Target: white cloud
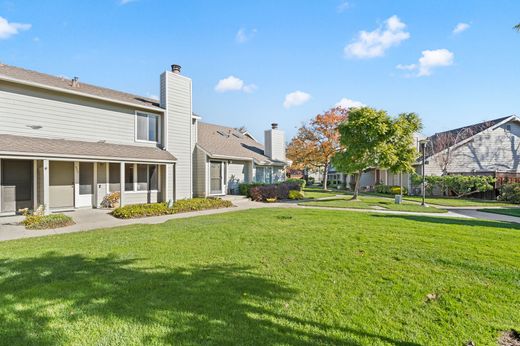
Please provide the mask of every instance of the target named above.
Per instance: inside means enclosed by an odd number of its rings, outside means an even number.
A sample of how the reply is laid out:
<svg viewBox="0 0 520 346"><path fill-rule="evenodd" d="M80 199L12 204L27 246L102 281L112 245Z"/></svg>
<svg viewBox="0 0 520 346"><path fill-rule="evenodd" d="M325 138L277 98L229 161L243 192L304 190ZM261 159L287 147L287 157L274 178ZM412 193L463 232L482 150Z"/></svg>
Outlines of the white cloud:
<svg viewBox="0 0 520 346"><path fill-rule="evenodd" d="M220 80L215 87L215 91L223 93L223 92L234 91L242 91L246 93L250 93L254 92L257 88L255 84L250 84L246 85L243 80L242 80L232 75L228 77Z"/></svg>
<svg viewBox="0 0 520 346"><path fill-rule="evenodd" d="M237 43L241 43L239 44L245 43L249 41L255 36L257 31L256 29L248 30L244 28L240 28L237 33L235 37Z"/></svg>
<svg viewBox="0 0 520 346"><path fill-rule="evenodd" d="M7 39L17 34L21 31L28 30L31 28L31 24L16 23L8 22L8 20L0 16L0 39Z"/></svg>
<svg viewBox="0 0 520 346"><path fill-rule="evenodd" d="M419 59L418 64L402 65L400 64L396 66L397 69L411 71L417 71L416 77L431 76L433 68L444 67L452 65L454 60L454 54L446 49L438 49L436 50L426 50L422 51L422 55Z"/></svg>
<svg viewBox="0 0 520 346"><path fill-rule="evenodd" d="M349 9L350 7L350 5L348 1L342 1L336 8L338 13L341 13Z"/></svg>
<svg viewBox="0 0 520 346"><path fill-rule="evenodd" d="M463 32L470 28L470 25L466 23L458 23L455 27L452 32L454 34L458 34Z"/></svg>
<svg viewBox="0 0 520 346"><path fill-rule="evenodd" d="M154 100L158 100L160 99L158 95L150 93L147 93L147 97Z"/></svg>
<svg viewBox="0 0 520 346"><path fill-rule="evenodd" d="M354 108L358 108L366 106L366 105L359 101L352 100L347 98L342 98L339 102L335 104L335 107L339 107L345 109Z"/></svg>
<svg viewBox="0 0 520 346"><path fill-rule="evenodd" d="M363 31L359 32L357 40L349 44L344 48L344 52L347 57L351 57L363 59L383 56L386 50L397 45L401 42L410 38L410 33L405 31L406 25L395 15L386 20L383 25L371 32Z"/></svg>
<svg viewBox="0 0 520 346"><path fill-rule="evenodd" d="M300 91L296 91L286 95L285 98L283 105L287 109L292 107L299 106L309 101L311 97L311 95L305 92Z"/></svg>
<svg viewBox="0 0 520 346"><path fill-rule="evenodd" d="M136 0L119 0L119 4L121 5L125 5L130 3L133 2L138 1Z"/></svg>

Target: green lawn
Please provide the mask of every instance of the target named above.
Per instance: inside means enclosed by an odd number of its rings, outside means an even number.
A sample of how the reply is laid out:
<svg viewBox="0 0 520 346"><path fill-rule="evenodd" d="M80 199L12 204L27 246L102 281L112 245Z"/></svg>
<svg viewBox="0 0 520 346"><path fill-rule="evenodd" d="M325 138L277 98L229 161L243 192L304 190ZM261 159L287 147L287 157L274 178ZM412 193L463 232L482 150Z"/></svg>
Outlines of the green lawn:
<svg viewBox="0 0 520 346"><path fill-rule="evenodd" d="M470 198L465 199L449 197L426 197L426 204L445 206L456 207L483 207L490 206L494 207L503 206L511 206L511 204L509 203L500 202L493 200L472 199ZM418 196L404 196L405 200L420 202L422 201L422 197Z"/></svg>
<svg viewBox="0 0 520 346"><path fill-rule="evenodd" d="M327 197L333 197L338 195L342 195L349 194L344 190L337 190L331 189L327 190L323 190L323 188L315 187L307 187L305 188L304 189L304 194L305 198L315 199Z"/></svg>
<svg viewBox="0 0 520 346"><path fill-rule="evenodd" d="M284 209L274 208L232 212L216 215L175 220L159 225L136 225L112 229L14 241L0 243L0 344L7 345L135 345L148 344L203 345L408 345L462 345L470 339L478 345L494 345L500 331L520 327L520 228L511 224L487 221L404 215L389 215L313 209ZM436 298L428 300L428 294L435 294Z"/></svg>
<svg viewBox="0 0 520 346"><path fill-rule="evenodd" d="M506 215L518 217L520 217L520 208L503 208L499 209L479 209L479 211L491 213Z"/></svg>
<svg viewBox="0 0 520 346"><path fill-rule="evenodd" d="M448 212L446 210L430 207L424 207L416 203L403 201L403 204L395 204L394 200L389 198L368 196L364 195L359 197L360 200L354 201L349 198L342 198L304 202L299 204L304 206L325 207L347 208L360 209L378 209L383 208L387 210L417 212L442 213Z"/></svg>

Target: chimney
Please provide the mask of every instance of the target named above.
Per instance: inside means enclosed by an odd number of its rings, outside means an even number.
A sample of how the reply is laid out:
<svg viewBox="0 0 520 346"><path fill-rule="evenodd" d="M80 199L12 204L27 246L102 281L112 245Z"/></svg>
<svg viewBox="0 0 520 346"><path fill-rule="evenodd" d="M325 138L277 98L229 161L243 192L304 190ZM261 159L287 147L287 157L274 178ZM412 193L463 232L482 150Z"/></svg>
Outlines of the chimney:
<svg viewBox="0 0 520 346"><path fill-rule="evenodd" d="M285 136L284 131L278 129L278 123L271 123L271 129L264 131L264 144L265 148L264 152L266 156L273 160L278 161L286 161L286 157L285 152L286 151L285 144Z"/></svg>
<svg viewBox="0 0 520 346"><path fill-rule="evenodd" d="M74 77L72 80L72 87L74 88L78 88L79 86L79 77Z"/></svg>
<svg viewBox="0 0 520 346"><path fill-rule="evenodd" d="M172 72L176 74L180 74L181 72L181 66L177 64L172 64L171 67Z"/></svg>

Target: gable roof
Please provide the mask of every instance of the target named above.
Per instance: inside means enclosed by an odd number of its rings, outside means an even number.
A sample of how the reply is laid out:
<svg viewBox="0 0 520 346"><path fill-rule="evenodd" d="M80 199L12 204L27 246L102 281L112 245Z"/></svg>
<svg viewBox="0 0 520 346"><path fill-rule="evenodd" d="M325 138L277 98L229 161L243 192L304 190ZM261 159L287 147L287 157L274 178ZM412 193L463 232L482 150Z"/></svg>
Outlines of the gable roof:
<svg viewBox="0 0 520 346"><path fill-rule="evenodd" d="M73 158L122 161L155 162L172 162L177 160L170 152L154 147L115 144L100 142L89 142L73 140L41 138L21 136L6 134L0 134L0 154L12 156L44 157L63 158Z"/></svg>
<svg viewBox="0 0 520 346"><path fill-rule="evenodd" d="M159 101L145 97L84 83L79 80L79 86L73 86L71 80L63 77L59 77L39 72L8 65L0 64L0 79L17 83L26 84L60 91L88 97L92 97L118 103L123 103L129 105L133 105L147 109L165 111L160 106Z"/></svg>
<svg viewBox="0 0 520 346"><path fill-rule="evenodd" d="M198 122L198 132L197 145L210 156L216 158L224 158L233 159L252 160L259 164L281 165L285 165L287 162L272 160L265 155L263 145L255 140L247 133L241 133L233 128L208 123Z"/></svg>
<svg viewBox="0 0 520 346"><path fill-rule="evenodd" d="M488 129L510 120L516 119L516 116L511 116L503 117L463 127L447 131L435 133L427 138L430 143L427 147L429 151L428 156L434 155L443 150L469 140L476 135Z"/></svg>

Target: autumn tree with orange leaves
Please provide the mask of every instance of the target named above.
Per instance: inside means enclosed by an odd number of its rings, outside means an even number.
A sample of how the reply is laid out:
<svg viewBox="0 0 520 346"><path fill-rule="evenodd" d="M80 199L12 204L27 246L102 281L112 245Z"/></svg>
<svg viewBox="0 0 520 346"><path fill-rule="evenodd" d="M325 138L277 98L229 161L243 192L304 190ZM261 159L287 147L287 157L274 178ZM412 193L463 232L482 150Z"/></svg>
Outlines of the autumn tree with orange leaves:
<svg viewBox="0 0 520 346"><path fill-rule="evenodd" d="M323 188L327 190L327 175L331 160L340 147L340 136L338 130L339 124L346 120L348 114L348 110L340 107L335 107L321 114L319 114L307 123L303 124L299 129L295 137L293 137L287 148L287 157L293 162L292 167L296 169L315 168L324 168L324 175Z"/></svg>

